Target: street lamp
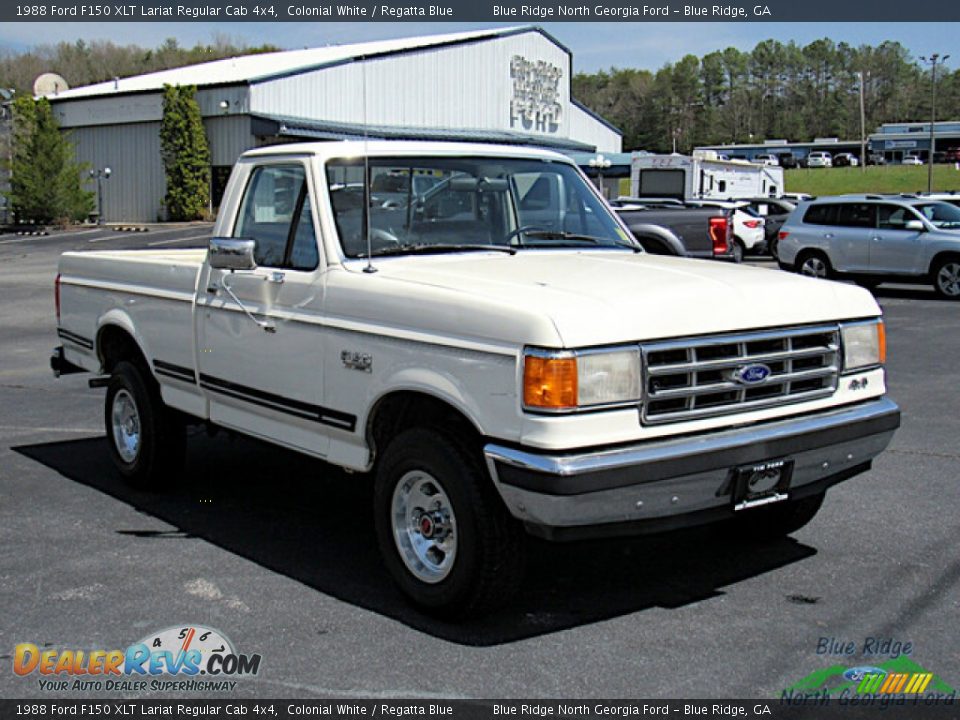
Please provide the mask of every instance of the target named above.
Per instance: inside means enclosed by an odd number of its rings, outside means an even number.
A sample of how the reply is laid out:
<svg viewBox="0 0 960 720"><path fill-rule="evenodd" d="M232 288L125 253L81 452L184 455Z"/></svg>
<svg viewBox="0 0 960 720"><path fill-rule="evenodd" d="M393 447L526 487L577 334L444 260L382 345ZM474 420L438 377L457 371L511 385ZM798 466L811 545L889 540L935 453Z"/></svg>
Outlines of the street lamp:
<svg viewBox="0 0 960 720"><path fill-rule="evenodd" d="M103 201L102 180L111 177L112 171L108 166L101 169L94 169L89 171L90 178L96 178L97 184L97 225L103 225Z"/></svg>
<svg viewBox="0 0 960 720"><path fill-rule="evenodd" d="M938 53L934 53L929 58L921 56L920 60L926 64L931 65L931 119L929 131L928 179L928 192L932 192L932 185L933 165L935 146L935 136L934 131L936 111L936 91L937 67L938 61L942 66L951 55L944 55L941 57Z"/></svg>
<svg viewBox="0 0 960 720"><path fill-rule="evenodd" d="M602 195L606 198L606 194L603 183L603 171L611 167L611 160L605 157L601 154L599 154L589 160L589 167L597 169L598 179L598 186Z"/></svg>

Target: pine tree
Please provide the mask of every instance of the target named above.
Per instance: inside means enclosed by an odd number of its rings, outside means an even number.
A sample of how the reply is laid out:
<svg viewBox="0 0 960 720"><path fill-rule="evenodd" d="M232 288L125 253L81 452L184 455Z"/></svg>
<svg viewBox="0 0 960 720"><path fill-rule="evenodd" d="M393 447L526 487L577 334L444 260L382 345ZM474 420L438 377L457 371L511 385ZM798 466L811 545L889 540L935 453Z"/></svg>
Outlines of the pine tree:
<svg viewBox="0 0 960 720"><path fill-rule="evenodd" d="M60 129L49 102L44 98L37 100L22 94L13 102L13 154L10 164L11 176L10 189L6 194L10 205L18 221L45 223L57 220L82 220L94 209L94 193L83 188L83 180L87 167L75 160L73 145Z"/></svg>
<svg viewBox="0 0 960 720"><path fill-rule="evenodd" d="M164 200L168 220L192 220L201 218L208 208L210 187L210 154L199 106L195 98L196 86L176 86L164 85L163 112L160 131L161 153L166 175L166 192Z"/></svg>

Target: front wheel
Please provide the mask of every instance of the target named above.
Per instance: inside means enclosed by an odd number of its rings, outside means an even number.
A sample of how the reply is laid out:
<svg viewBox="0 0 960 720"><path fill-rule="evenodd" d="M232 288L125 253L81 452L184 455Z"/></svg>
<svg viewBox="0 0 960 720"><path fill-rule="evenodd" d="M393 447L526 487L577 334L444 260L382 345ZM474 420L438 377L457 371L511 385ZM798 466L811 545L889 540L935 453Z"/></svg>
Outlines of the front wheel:
<svg viewBox="0 0 960 720"><path fill-rule="evenodd" d="M163 403L159 390L152 378L136 364L121 360L116 366L110 378L105 399L105 428L111 457L116 467L130 485L140 488L157 488L169 482L181 468L185 457L185 425Z"/></svg>
<svg viewBox="0 0 960 720"><path fill-rule="evenodd" d="M394 580L413 602L432 613L449 617L464 617L484 614L504 602L515 592L522 576L524 536L519 523L507 512L477 456L452 435L435 429L417 428L403 432L389 443L377 467L374 494L375 526L381 553Z"/></svg>
<svg viewBox="0 0 960 720"><path fill-rule="evenodd" d="M939 295L944 298L954 300L960 300L960 258L948 258L939 262L933 270L933 284L934 288Z"/></svg>

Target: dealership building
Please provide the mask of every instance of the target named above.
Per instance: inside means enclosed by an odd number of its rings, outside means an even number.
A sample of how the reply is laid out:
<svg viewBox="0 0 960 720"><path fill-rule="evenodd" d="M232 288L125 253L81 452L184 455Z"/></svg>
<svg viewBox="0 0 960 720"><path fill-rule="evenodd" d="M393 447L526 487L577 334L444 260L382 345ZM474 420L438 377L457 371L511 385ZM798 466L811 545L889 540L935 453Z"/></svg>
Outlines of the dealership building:
<svg viewBox="0 0 960 720"><path fill-rule="evenodd" d="M851 153L859 158L862 151L861 140L844 140L836 138L817 138L809 142L789 142L785 140L768 140L756 143L726 144L703 146L696 149L721 153L732 159L744 159L753 161L760 154L778 156L787 155L802 161L811 151L825 151L835 155L839 153ZM900 163L907 155L915 155L926 163L930 155L930 122L902 122L883 124L866 138L866 151L872 157L882 157L886 163ZM933 130L934 151L939 153L960 147L960 121L944 121L934 123Z"/></svg>
<svg viewBox="0 0 960 720"><path fill-rule="evenodd" d="M518 27L306 49L231 58L75 88L48 95L62 128L69 133L79 159L95 170L109 167L112 175L102 183L104 220L108 222L151 222L163 217L165 186L159 139L163 85L194 85L211 151L211 188L214 207L218 204L234 161L248 148L289 141L379 138L464 141L535 146L587 157L593 153L615 153L621 151L621 132L571 98L572 53L539 27Z"/></svg>

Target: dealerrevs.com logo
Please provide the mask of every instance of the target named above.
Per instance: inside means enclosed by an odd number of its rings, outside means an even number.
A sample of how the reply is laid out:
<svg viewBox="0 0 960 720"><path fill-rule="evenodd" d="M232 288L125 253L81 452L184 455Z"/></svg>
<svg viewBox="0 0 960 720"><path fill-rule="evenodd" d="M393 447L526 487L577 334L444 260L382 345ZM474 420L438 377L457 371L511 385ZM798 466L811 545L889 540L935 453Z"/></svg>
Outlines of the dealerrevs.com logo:
<svg viewBox="0 0 960 720"><path fill-rule="evenodd" d="M233 691L237 684L236 678L254 676L259 672L261 659L260 654L239 654L226 636L216 630L197 625L187 625L168 628L148 636L124 649L95 649L91 650L42 648L33 643L20 643L14 648L13 671L18 676L36 676L40 689L47 691Z"/></svg>

